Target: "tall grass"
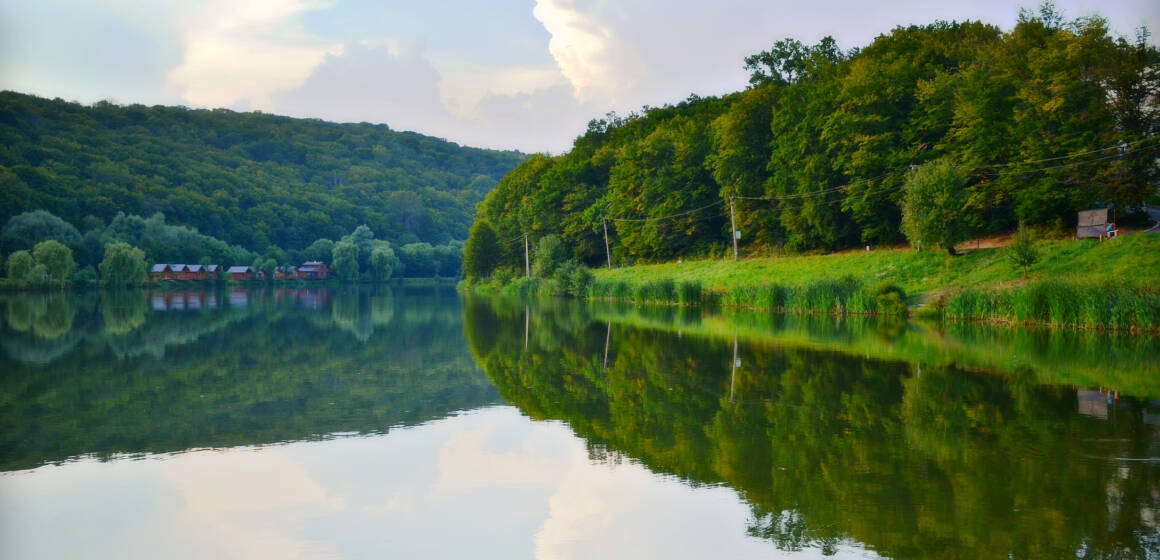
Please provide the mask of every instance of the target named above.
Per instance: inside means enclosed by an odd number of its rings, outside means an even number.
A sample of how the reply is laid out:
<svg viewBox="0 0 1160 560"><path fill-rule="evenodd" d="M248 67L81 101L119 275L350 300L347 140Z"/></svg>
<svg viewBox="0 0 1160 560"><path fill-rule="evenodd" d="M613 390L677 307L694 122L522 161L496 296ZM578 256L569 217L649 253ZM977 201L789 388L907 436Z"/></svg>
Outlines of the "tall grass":
<svg viewBox="0 0 1160 560"><path fill-rule="evenodd" d="M794 286L771 283L739 285L721 294L714 294L722 306L800 313L871 314L906 315L905 295L899 287L886 282L870 289L851 276L837 279L825 279ZM604 281L598 280L589 285L589 298L660 304L696 305L710 300L700 281L679 281L663 278L632 284L624 280Z"/></svg>
<svg viewBox="0 0 1160 560"><path fill-rule="evenodd" d="M1092 284L1044 280L1005 290L987 290L967 289L953 295L946 300L943 315L950 319L995 320L1009 322L1042 324L1059 327L1120 330L1160 330L1160 292L1141 290L1109 282Z"/></svg>
<svg viewBox="0 0 1160 560"><path fill-rule="evenodd" d="M704 294L700 281L677 281L667 278L633 284L624 280L608 281L595 280L588 285L587 296L592 299L631 301L638 303L690 305L699 305L703 302Z"/></svg>

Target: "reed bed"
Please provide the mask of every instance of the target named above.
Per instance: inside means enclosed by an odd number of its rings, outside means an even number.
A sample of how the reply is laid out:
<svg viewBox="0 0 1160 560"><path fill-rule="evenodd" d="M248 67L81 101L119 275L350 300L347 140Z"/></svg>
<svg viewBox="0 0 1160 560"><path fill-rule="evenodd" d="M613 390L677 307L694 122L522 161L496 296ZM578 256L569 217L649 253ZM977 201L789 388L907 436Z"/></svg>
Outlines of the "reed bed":
<svg viewBox="0 0 1160 560"><path fill-rule="evenodd" d="M1053 280L1043 280L1004 290L965 289L948 297L941 303L943 316L952 319L979 320L1040 324L1058 327L1116 330L1160 330L1160 292L1142 290L1107 282L1091 284Z"/></svg>
<svg viewBox="0 0 1160 560"><path fill-rule="evenodd" d="M623 280L607 281L596 280L589 287L588 296L593 299L628 301L639 303L679 305L699 305L711 299L718 301L722 306L796 313L869 314L906 315L905 293L891 282L868 288L852 276L836 279L825 279L794 286L771 283L739 286L720 294L706 292L699 281L675 281L671 279L650 280L634 284Z"/></svg>

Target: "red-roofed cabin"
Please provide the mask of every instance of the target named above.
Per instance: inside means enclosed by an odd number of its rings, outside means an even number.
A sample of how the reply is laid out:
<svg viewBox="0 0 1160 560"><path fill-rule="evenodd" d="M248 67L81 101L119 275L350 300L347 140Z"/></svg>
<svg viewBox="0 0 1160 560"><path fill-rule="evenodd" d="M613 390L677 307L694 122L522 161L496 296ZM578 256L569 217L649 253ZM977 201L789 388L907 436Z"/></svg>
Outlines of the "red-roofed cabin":
<svg viewBox="0 0 1160 560"><path fill-rule="evenodd" d="M331 275L331 271L325 263L320 261L308 261L298 267L296 277L298 278L311 280L318 279L326 279Z"/></svg>

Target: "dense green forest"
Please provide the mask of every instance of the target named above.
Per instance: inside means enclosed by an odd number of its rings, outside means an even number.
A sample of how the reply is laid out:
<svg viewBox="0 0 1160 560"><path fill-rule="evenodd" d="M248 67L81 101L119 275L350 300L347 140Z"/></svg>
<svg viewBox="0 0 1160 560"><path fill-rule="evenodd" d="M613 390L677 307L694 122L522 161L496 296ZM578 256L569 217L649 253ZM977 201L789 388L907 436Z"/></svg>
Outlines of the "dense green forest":
<svg viewBox="0 0 1160 560"><path fill-rule="evenodd" d="M945 23L895 28L861 49L843 50L829 37L810 47L790 38L744 60L752 82L747 90L718 98L691 97L678 104L594 120L566 155L534 155L506 176L482 204L464 253L474 265L473 255L500 254L468 273L485 276L496 267L523 268L523 234L533 241L554 233L582 263L603 265L605 219L614 265L720 254L730 246L730 209L733 204L743 252L810 251L899 243L933 229L924 225L942 219L939 230L962 236L1008 231L1020 224L1062 230L1075 222L1075 211L1114 203L1122 212L1154 196L1159 180L1156 133L1160 126L1160 51L1148 45L1146 29L1133 39L1111 36L1106 21L1095 16L1067 22L1047 3L1036 12L1024 11L1010 32L981 22ZM938 204L908 230L902 226L909 182L924 183L932 187L909 195L913 205Z"/></svg>
<svg viewBox="0 0 1160 560"><path fill-rule="evenodd" d="M182 107L119 106L104 101L91 106L3 91L0 95L0 224L27 211L47 210L84 232L116 224L120 214L147 219L160 213L168 225L185 227L223 242L217 253L232 245L263 255L272 246L286 251L303 250L317 239L339 239L364 224L395 247L416 243L439 245L466 238L476 206L503 175L526 157L519 153L467 148L440 139L366 123L344 124L225 110L193 110ZM6 247L4 254L30 247ZM164 262L163 254L148 255Z"/></svg>

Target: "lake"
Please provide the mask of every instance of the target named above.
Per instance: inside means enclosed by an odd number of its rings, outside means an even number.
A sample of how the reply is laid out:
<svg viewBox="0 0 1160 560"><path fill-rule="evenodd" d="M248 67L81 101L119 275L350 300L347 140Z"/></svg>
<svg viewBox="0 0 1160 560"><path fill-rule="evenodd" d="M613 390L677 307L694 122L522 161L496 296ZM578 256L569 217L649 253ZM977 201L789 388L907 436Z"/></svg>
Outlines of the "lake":
<svg viewBox="0 0 1160 560"><path fill-rule="evenodd" d="M0 295L0 558L821 558L1160 558L1160 340L1151 336L739 312L557 300L524 301L459 295L452 288L332 289L323 288Z"/></svg>

